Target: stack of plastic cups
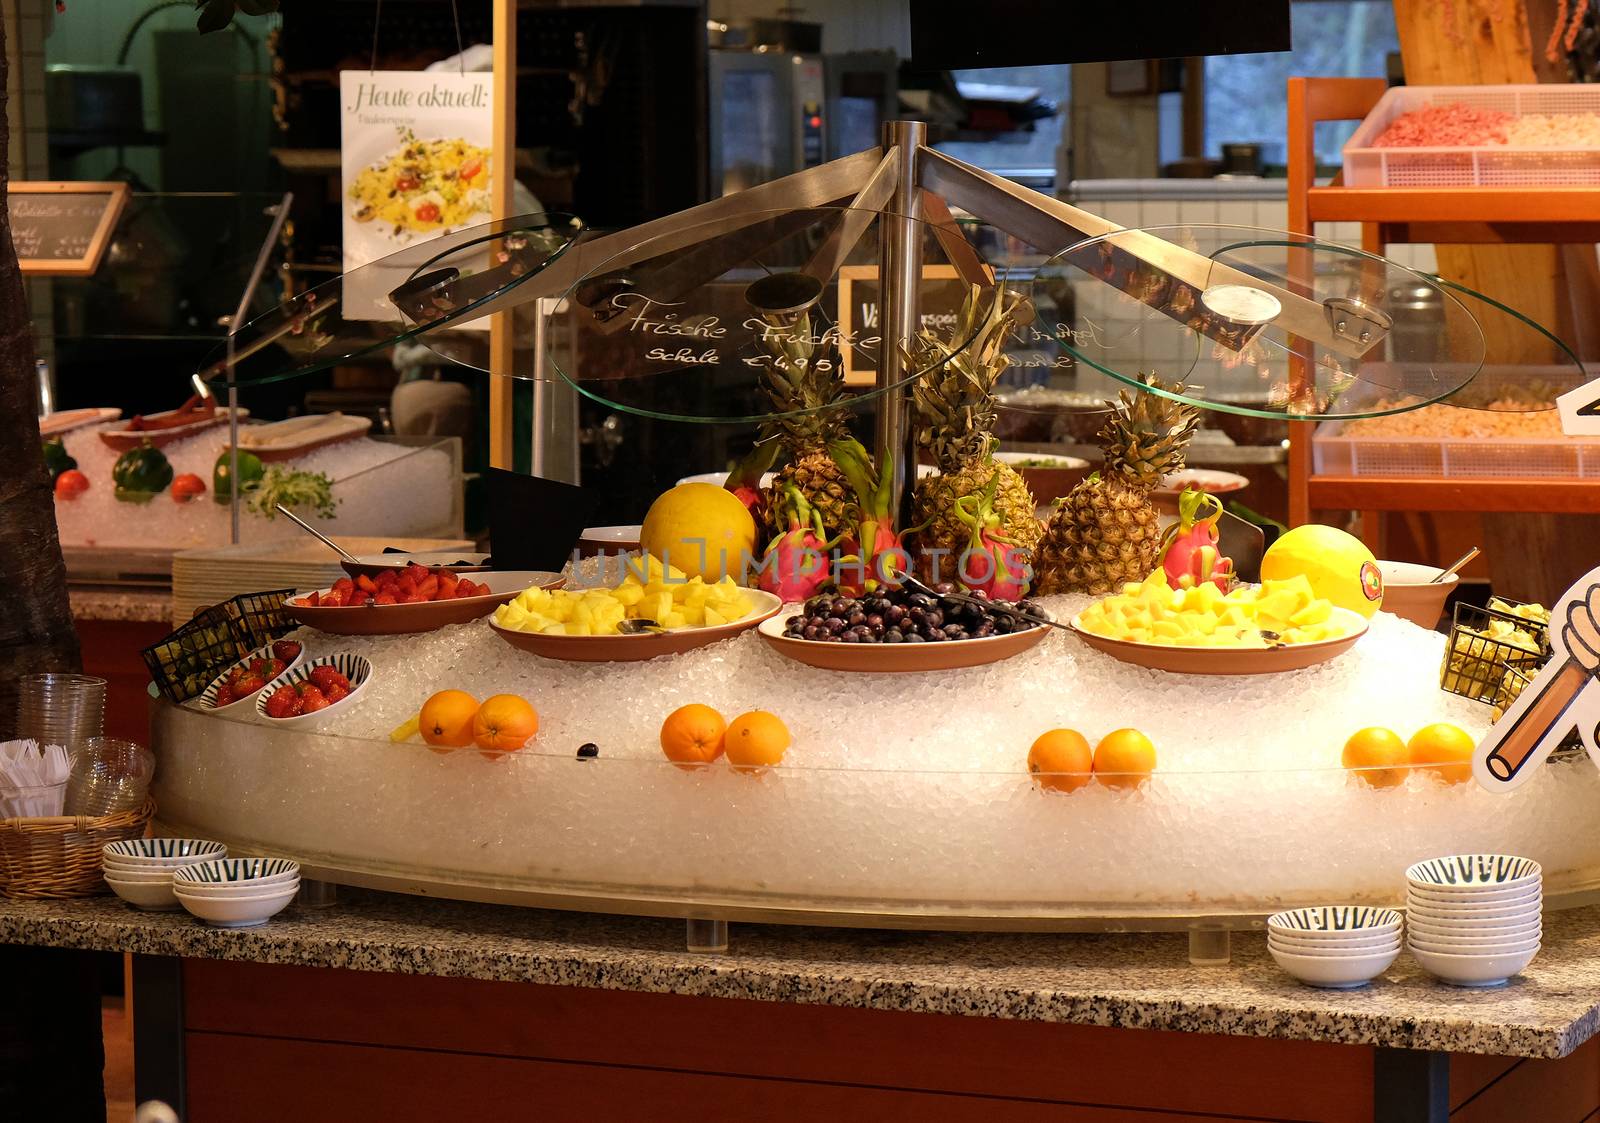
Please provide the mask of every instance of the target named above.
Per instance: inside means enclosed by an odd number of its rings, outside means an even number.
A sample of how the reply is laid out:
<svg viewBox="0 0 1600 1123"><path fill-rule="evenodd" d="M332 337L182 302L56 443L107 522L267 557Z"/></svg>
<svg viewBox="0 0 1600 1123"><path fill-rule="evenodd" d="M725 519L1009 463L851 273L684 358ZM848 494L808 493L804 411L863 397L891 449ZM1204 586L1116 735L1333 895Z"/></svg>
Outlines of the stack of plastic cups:
<svg viewBox="0 0 1600 1123"><path fill-rule="evenodd" d="M41 746L55 744L64 746L71 756L86 740L103 735L106 680L91 676L63 673L47 673L23 677L19 685L17 736L37 741Z"/></svg>

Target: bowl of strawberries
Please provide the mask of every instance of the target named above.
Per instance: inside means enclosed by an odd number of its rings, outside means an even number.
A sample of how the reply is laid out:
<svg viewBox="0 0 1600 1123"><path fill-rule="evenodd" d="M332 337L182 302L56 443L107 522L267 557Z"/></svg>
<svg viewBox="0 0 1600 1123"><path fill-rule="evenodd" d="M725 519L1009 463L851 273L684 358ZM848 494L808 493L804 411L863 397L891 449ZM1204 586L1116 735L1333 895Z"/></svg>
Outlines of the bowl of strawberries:
<svg viewBox="0 0 1600 1123"><path fill-rule="evenodd" d="M361 656L351 653L338 653L309 661L282 676L256 695L255 712L270 724L287 725L306 723L324 718L341 708L348 707L372 678L371 663Z"/></svg>
<svg viewBox="0 0 1600 1123"><path fill-rule="evenodd" d="M209 684L196 701L198 708L221 711L248 701L275 678L301 663L305 656L305 646L294 640L277 640L258 648L231 666Z"/></svg>
<svg viewBox="0 0 1600 1123"><path fill-rule="evenodd" d="M293 596L284 603L284 612L303 624L337 635L384 635L422 632L479 619L529 587L558 588L565 582L561 574L548 571L489 571L466 575L441 567L411 566L338 579L331 587Z"/></svg>

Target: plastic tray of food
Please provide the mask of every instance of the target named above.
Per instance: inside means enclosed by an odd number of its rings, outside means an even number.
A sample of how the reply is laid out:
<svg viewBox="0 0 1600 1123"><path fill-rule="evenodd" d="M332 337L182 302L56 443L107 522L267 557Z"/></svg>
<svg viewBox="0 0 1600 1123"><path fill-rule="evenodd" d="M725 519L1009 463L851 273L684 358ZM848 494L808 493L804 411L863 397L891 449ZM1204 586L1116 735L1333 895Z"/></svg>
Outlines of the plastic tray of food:
<svg viewBox="0 0 1600 1123"><path fill-rule="evenodd" d="M1600 185L1600 86L1584 84L1402 87L1388 89L1343 149L1344 185L1352 187L1568 186ZM1397 123L1402 136L1385 133ZM1407 113L1420 115L1400 121Z"/></svg>
<svg viewBox="0 0 1600 1123"><path fill-rule="evenodd" d="M1562 436L1556 410L1522 413L1460 408L1438 404L1404 413L1358 421L1322 422L1316 429L1313 442L1314 471L1319 475L1481 478L1600 478L1600 440Z"/></svg>

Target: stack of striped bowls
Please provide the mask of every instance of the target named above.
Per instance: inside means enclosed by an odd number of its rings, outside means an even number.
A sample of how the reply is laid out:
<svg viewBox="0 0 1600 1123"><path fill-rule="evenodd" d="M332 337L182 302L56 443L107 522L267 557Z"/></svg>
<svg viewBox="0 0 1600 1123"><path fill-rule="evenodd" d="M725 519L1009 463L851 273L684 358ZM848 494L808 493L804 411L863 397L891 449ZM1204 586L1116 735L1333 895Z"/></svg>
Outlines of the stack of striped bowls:
<svg viewBox="0 0 1600 1123"><path fill-rule="evenodd" d="M250 927L264 923L288 905L298 893L301 867L291 859L258 858L224 858L184 867L173 874L172 886L175 898L187 911L211 925L229 928Z"/></svg>
<svg viewBox="0 0 1600 1123"><path fill-rule="evenodd" d="M1406 871L1408 896L1407 947L1422 968L1445 982L1459 986L1481 987L1502 985L1529 964L1539 951L1542 932L1542 869L1536 861L1509 855L1467 854L1436 858L1413 865Z"/></svg>
<svg viewBox="0 0 1600 1123"><path fill-rule="evenodd" d="M1268 918L1269 952L1283 970L1305 984L1327 988L1349 988L1364 985L1390 966L1401 951L1401 914L1393 909L1348 905L1307 907L1278 913Z"/></svg>

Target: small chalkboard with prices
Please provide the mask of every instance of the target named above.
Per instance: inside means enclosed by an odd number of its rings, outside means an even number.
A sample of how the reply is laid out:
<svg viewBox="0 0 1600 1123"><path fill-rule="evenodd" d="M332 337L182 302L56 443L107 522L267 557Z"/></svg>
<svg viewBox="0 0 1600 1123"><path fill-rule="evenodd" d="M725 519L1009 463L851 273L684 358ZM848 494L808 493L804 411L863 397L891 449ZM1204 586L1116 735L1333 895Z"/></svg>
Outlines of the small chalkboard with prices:
<svg viewBox="0 0 1600 1123"><path fill-rule="evenodd" d="M128 184L119 182L11 182L6 191L12 238L22 273L32 275L89 276L97 270L129 194Z"/></svg>

